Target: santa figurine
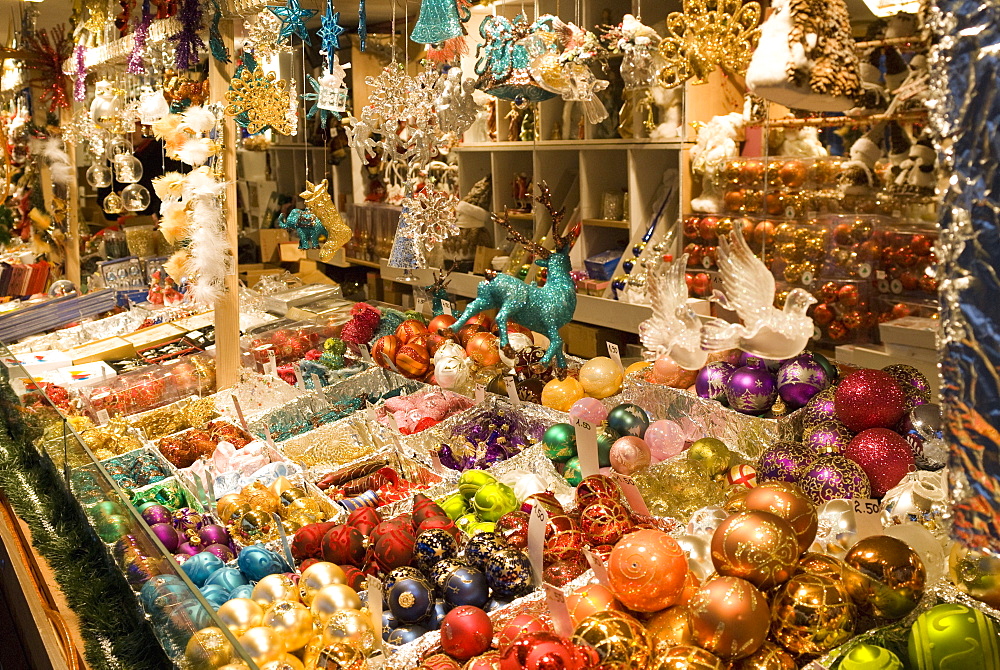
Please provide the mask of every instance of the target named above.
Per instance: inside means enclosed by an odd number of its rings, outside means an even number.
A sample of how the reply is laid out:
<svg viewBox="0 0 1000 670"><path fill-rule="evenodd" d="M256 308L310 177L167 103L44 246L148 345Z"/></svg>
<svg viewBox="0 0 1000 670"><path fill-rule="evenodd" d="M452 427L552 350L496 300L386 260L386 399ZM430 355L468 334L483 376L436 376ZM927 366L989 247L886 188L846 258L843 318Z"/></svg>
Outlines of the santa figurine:
<svg viewBox="0 0 1000 670"><path fill-rule="evenodd" d="M157 305L164 305L164 297L163 290L160 284L161 279L161 275L159 270L153 272L152 277L152 281L147 296L147 300L150 304Z"/></svg>
<svg viewBox="0 0 1000 670"><path fill-rule="evenodd" d="M167 276L165 282L165 286L163 290L163 300L166 305L173 305L183 301L183 295L176 290L174 282L171 277Z"/></svg>

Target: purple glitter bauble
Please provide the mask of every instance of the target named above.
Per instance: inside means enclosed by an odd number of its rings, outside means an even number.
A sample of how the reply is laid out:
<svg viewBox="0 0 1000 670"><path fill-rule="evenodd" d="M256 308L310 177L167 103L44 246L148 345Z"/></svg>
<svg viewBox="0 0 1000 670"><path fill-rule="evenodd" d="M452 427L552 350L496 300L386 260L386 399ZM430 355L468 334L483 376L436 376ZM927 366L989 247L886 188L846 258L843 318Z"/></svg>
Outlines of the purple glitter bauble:
<svg viewBox="0 0 1000 670"><path fill-rule="evenodd" d="M695 383L695 390L699 397L726 402L726 382L736 367L732 364L722 361L707 364L699 371Z"/></svg>
<svg viewBox="0 0 1000 670"><path fill-rule="evenodd" d="M201 547L192 545L188 542L184 542L177 547L177 554L196 555L201 551Z"/></svg>
<svg viewBox="0 0 1000 670"><path fill-rule="evenodd" d="M917 406L930 403L931 397L931 386L926 376L914 367L906 364L894 364L881 369L895 378L903 390L905 395L904 409L908 412Z"/></svg>
<svg viewBox="0 0 1000 670"><path fill-rule="evenodd" d="M169 523L158 523L151 526L152 532L160 541L168 552L174 553L177 549L180 541L177 531Z"/></svg>
<svg viewBox="0 0 1000 670"><path fill-rule="evenodd" d="M182 508L173 513L172 519L174 527L181 532L185 532L189 530L198 530L205 524L205 520L202 514L190 508Z"/></svg>
<svg viewBox="0 0 1000 670"><path fill-rule="evenodd" d="M162 523L171 523L172 517L170 510L164 506L160 505L154 505L143 510L142 515L147 524L151 526Z"/></svg>
<svg viewBox="0 0 1000 670"><path fill-rule="evenodd" d="M204 548L204 552L209 552L215 555L224 562L228 562L235 558L233 551L227 546L223 544L212 544Z"/></svg>
<svg viewBox="0 0 1000 670"><path fill-rule="evenodd" d="M218 544L227 545L230 541L230 536L227 530L222 526L215 524L210 524L203 527L199 532L199 536L205 545Z"/></svg>
<svg viewBox="0 0 1000 670"><path fill-rule="evenodd" d="M836 419L834 399L834 388L832 387L819 392L811 398L804 408L803 413L803 428L808 429L818 424L828 421Z"/></svg>
<svg viewBox="0 0 1000 670"><path fill-rule="evenodd" d="M777 385L775 377L766 368L742 367L733 371L726 382L726 396L730 407L742 413L749 414L761 414L770 409L777 395Z"/></svg>
<svg viewBox="0 0 1000 670"><path fill-rule="evenodd" d="M836 420L830 420L815 425L805 430L803 436L803 443L816 454L829 453L842 453L855 435L840 422Z"/></svg>
<svg viewBox="0 0 1000 670"><path fill-rule="evenodd" d="M828 387L830 382L828 372L809 353L805 353L786 362L777 373L778 392L783 401L791 408L796 409L804 406L817 394Z"/></svg>
<svg viewBox="0 0 1000 670"><path fill-rule="evenodd" d="M839 454L824 454L812 462L805 473L800 478L798 483L803 492L817 505L836 499L868 498L871 494L870 483L865 473L857 463Z"/></svg>
<svg viewBox="0 0 1000 670"><path fill-rule="evenodd" d="M790 442L780 442L768 448L761 456L757 465L757 478L759 482L773 481L777 480L794 483L816 457L815 452L802 444Z"/></svg>

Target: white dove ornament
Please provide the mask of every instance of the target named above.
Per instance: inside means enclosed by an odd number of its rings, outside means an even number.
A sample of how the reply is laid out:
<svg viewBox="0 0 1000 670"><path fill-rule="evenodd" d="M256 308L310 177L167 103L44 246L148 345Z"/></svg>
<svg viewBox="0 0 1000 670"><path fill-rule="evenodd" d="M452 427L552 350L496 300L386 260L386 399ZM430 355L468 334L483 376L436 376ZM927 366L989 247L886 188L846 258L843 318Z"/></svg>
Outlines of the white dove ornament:
<svg viewBox="0 0 1000 670"><path fill-rule="evenodd" d="M765 359L780 360L793 357L801 353L814 331L813 321L807 314L808 308L818 300L801 288L791 289L781 310L774 307L775 281L771 273L762 261L754 255L743 237L740 226L735 226L727 238L721 238L718 250L718 263L724 294L717 292L712 299L727 309L734 310L743 324L734 324L718 318L709 319L704 324L701 337L702 348L708 352L722 351L737 348Z"/></svg>
<svg viewBox="0 0 1000 670"><path fill-rule="evenodd" d="M701 348L702 321L687 303L688 291L685 276L688 254L683 255L664 265L660 272L650 276L647 281L647 292L652 308L652 316L640 324L639 331L646 359L653 360L667 356L683 369L699 370L706 364L708 353Z"/></svg>

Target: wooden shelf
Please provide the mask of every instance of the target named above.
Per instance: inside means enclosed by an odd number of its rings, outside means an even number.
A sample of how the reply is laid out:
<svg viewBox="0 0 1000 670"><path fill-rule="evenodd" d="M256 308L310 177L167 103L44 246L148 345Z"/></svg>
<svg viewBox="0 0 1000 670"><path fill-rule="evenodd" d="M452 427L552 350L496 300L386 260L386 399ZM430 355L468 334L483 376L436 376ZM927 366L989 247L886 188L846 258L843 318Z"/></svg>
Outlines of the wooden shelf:
<svg viewBox="0 0 1000 670"><path fill-rule="evenodd" d="M665 141L646 139L592 139L590 140L552 140L532 142L514 141L471 143L464 143L451 149L457 152L527 151L552 150L624 150L638 148L680 149L691 144L676 140Z"/></svg>
<svg viewBox="0 0 1000 670"><path fill-rule="evenodd" d="M627 221L612 220L604 219L586 219L586 218L581 220L584 226L588 226L610 228L629 230L631 224Z"/></svg>
<svg viewBox="0 0 1000 670"><path fill-rule="evenodd" d="M378 262L369 261L350 257L345 257L345 261L350 264L362 266L376 269L380 268L380 263Z"/></svg>
<svg viewBox="0 0 1000 670"><path fill-rule="evenodd" d="M510 212L508 215L508 219L511 221L516 221L533 222L535 216L530 212L526 213L520 212ZM498 212L494 214L497 216L503 216L503 212Z"/></svg>

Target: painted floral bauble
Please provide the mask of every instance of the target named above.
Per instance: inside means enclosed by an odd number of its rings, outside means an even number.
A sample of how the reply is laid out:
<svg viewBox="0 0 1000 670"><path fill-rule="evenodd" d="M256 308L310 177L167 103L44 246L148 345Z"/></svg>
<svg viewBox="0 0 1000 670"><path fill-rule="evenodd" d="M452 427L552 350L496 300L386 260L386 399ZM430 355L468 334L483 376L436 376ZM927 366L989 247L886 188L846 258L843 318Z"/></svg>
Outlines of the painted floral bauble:
<svg viewBox="0 0 1000 670"><path fill-rule="evenodd" d="M542 438L543 447L547 457L556 462L565 462L577 454L575 427L567 423L557 423L547 429Z"/></svg>
<svg viewBox="0 0 1000 670"><path fill-rule="evenodd" d="M620 540L632 527L631 515L627 507L617 500L607 499L596 501L580 512L580 528L591 545L614 544Z"/></svg>
<svg viewBox="0 0 1000 670"><path fill-rule="evenodd" d="M596 613L611 610L620 610L622 606L618 602L610 589L600 584L587 584L577 588L566 597L566 604L574 627L579 625L584 619Z"/></svg>
<svg viewBox="0 0 1000 670"><path fill-rule="evenodd" d="M834 393L835 407L838 418L852 431L857 433L870 428L892 428L903 418L905 411L905 395L898 381L890 374L883 371L866 369L852 373L843 378Z"/></svg>
<svg viewBox="0 0 1000 670"><path fill-rule="evenodd" d="M904 478L909 471L915 467L913 454L906 440L893 431L883 428L869 428L855 436L844 451L844 455L859 464L868 477L871 487L871 494L877 498L881 498Z"/></svg>
<svg viewBox="0 0 1000 670"><path fill-rule="evenodd" d="M579 371L579 379L587 396L597 399L606 398L617 393L621 390L624 377L622 368L613 359L606 357L596 357L583 364Z"/></svg>
<svg viewBox="0 0 1000 670"><path fill-rule="evenodd" d="M864 471L858 464L842 455L832 453L822 455L815 459L801 476L797 482L804 493L817 505L836 499L849 499L870 497L871 485Z"/></svg>
<svg viewBox="0 0 1000 670"><path fill-rule="evenodd" d="M609 454L610 465L615 471L625 475L630 475L643 468L648 467L651 463L651 450L642 438L627 435L618 439L612 444Z"/></svg>
<svg viewBox="0 0 1000 670"><path fill-rule="evenodd" d="M795 576L780 588L772 603L772 617L771 634L782 646L797 655L812 655L825 653L849 640L854 635L856 614L854 605L843 583L830 577L806 573Z"/></svg>
<svg viewBox="0 0 1000 670"><path fill-rule="evenodd" d="M607 475L598 474L587 477L580 482L576 489L575 496L575 501L578 508L583 509L594 502L601 499L612 499L618 501L623 501L623 495L619 485Z"/></svg>
<svg viewBox="0 0 1000 670"><path fill-rule="evenodd" d="M818 526L818 518L815 505L796 484L782 481L763 483L749 492L744 502L745 509L766 512L781 518L790 525L796 536L800 553L806 551L815 538Z"/></svg>
<svg viewBox="0 0 1000 670"><path fill-rule="evenodd" d="M487 366L497 365L500 361L499 350L499 338L491 333L485 332L480 332L473 335L466 344L466 350L468 354L478 365L486 367Z"/></svg>
<svg viewBox="0 0 1000 670"><path fill-rule="evenodd" d="M772 514L754 510L733 515L720 524L713 535L711 545L713 564L720 575L742 578L765 590L784 582L792 575L799 555L798 541L793 529L786 521Z"/></svg>
<svg viewBox="0 0 1000 670"><path fill-rule="evenodd" d="M607 426L621 436L629 435L642 438L651 421L646 411L637 405L629 403L623 403L611 409L607 419Z"/></svg>
<svg viewBox="0 0 1000 670"><path fill-rule="evenodd" d="M598 660L597 668L604 670L641 670L647 667L653 652L644 627L633 617L623 612L608 611L593 614L582 620L573 633L572 642L580 646L588 647L594 651Z"/></svg>
<svg viewBox="0 0 1000 670"><path fill-rule="evenodd" d="M345 525L341 525L331 528L325 535L322 544L323 560L339 565L346 564L361 567L365 556L366 550L363 534L355 528Z"/></svg>
<svg viewBox="0 0 1000 670"><path fill-rule="evenodd" d="M911 665L917 670L941 670L956 663L957 658L965 660L963 668L979 668L993 670L1000 668L1000 648L997 643L998 632L995 622L979 611L957 603L943 603L933 607L919 616L911 628L908 639L908 653Z"/></svg>
<svg viewBox="0 0 1000 670"><path fill-rule="evenodd" d="M576 401L584 397L584 390L582 384L575 378L568 376L563 380L555 378L547 382L542 392L542 405L558 411L567 412Z"/></svg>
<svg viewBox="0 0 1000 670"><path fill-rule="evenodd" d="M835 388L830 387L814 395L805 406L802 413L803 421L803 428L807 429L816 424L831 420L836 419L835 403L834 396Z"/></svg>
<svg viewBox="0 0 1000 670"><path fill-rule="evenodd" d="M840 670L903 670L904 666L896 654L882 647L865 643L861 643L852 647L850 651L841 659L839 666Z"/></svg>
<svg viewBox="0 0 1000 670"><path fill-rule="evenodd" d="M654 612L675 604L683 587L687 572L687 559L677 541L662 531L650 529L642 529L627 535L613 547L608 563L609 585L616 596L626 607L641 612Z"/></svg>
<svg viewBox="0 0 1000 670"><path fill-rule="evenodd" d="M809 353L804 353L784 363L779 370L777 376L778 394L788 407L795 409L805 406L815 395L829 386L830 380L826 369Z"/></svg>
<svg viewBox="0 0 1000 670"><path fill-rule="evenodd" d="M922 597L926 580L926 571L918 554L903 541L884 535L876 535L859 540L846 554L844 562L854 570L845 572L845 586L862 615L897 619L901 618L914 609Z"/></svg>
<svg viewBox="0 0 1000 670"><path fill-rule="evenodd" d="M576 418L590 422L593 425L597 425L606 420L608 411L604 404L595 398L591 397L585 397L573 403L569 411L570 416Z"/></svg>
<svg viewBox="0 0 1000 670"><path fill-rule="evenodd" d="M652 462L660 462L677 455L683 451L685 444L685 438L683 430L676 422L669 420L658 420L652 422L647 429L643 438L650 449Z"/></svg>
<svg viewBox="0 0 1000 670"><path fill-rule="evenodd" d="M381 537L375 544L372 554L379 568L383 571L388 571L398 567L409 565L412 560L415 539L412 534L404 530L399 530Z"/></svg>
<svg viewBox="0 0 1000 670"><path fill-rule="evenodd" d="M724 659L733 660L749 656L761 646L767 635L771 618L767 601L763 594L748 581L734 577L722 576L705 582L689 604L694 640L697 645Z"/></svg>
<svg viewBox="0 0 1000 670"><path fill-rule="evenodd" d="M695 383L695 391L699 397L717 401L726 402L726 383L729 377L737 368L733 364L723 361L706 364L698 373Z"/></svg>
<svg viewBox="0 0 1000 670"><path fill-rule="evenodd" d="M777 396L777 382L775 376L765 368L757 367L742 367L733 371L726 381L726 396L729 406L736 411L747 414L760 414L769 410Z"/></svg>
<svg viewBox="0 0 1000 670"><path fill-rule="evenodd" d="M815 452L801 444L792 442L779 442L766 449L759 459L757 466L757 477L760 482L779 481L796 482L801 475L816 456Z"/></svg>

